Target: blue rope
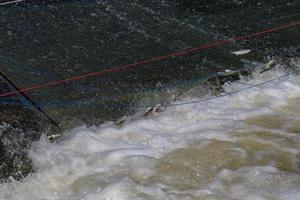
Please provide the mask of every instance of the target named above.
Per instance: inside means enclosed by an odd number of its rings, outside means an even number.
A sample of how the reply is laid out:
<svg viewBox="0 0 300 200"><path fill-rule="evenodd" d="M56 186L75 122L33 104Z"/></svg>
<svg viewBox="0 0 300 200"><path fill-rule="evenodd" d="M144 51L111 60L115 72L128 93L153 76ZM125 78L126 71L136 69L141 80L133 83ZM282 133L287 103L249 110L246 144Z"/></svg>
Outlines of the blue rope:
<svg viewBox="0 0 300 200"><path fill-rule="evenodd" d="M300 70L293 70L283 75L266 81L243 88L240 89L232 92L230 92L216 96L214 96L206 98L193 101L178 103L171 104L170 102L164 102L160 104L165 107L169 107L185 105L208 101L239 93L245 90L249 90L275 81L299 72ZM147 108L152 106L154 106L150 104L148 105L133 105L129 106L127 105L131 103L126 104L122 103L110 104L110 105L102 103L103 104L98 104L97 106L101 105L102 106L107 108L107 107L119 109L128 107L133 108ZM60 103L48 105L45 103L48 101L41 101L39 102L44 102L44 104L39 104L39 106L44 107L65 106L77 104L88 104L84 102L74 101L70 100L72 101L67 101ZM8 105L6 104L18 105L26 107L32 107L31 105L25 104L21 102L18 102L18 100L12 100L6 99L8 100L0 100L0 103L4 104Z"/></svg>

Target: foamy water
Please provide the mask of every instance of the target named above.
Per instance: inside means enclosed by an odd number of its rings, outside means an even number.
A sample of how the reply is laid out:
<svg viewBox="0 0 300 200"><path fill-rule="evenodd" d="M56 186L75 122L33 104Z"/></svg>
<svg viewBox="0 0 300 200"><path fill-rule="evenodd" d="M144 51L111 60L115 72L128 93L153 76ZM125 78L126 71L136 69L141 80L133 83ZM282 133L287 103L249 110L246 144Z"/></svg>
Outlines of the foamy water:
<svg viewBox="0 0 300 200"><path fill-rule="evenodd" d="M33 161L34 172L27 177L21 182L13 182L0 185L0 199L26 200L47 199L55 200L60 199L112 200L135 199L159 199L248 200L296 200L300 198L300 80L298 75L292 75L276 81L232 95L200 103L166 108L163 112L152 116L126 122L123 126L118 126L111 122L95 127L80 127L67 131L61 140L53 144L48 143L44 137L34 144L30 151L30 156ZM244 80L224 85L225 92L229 92L279 76L285 73L280 66L271 71L261 74L257 72L251 80ZM191 97L181 101L198 100Z"/></svg>

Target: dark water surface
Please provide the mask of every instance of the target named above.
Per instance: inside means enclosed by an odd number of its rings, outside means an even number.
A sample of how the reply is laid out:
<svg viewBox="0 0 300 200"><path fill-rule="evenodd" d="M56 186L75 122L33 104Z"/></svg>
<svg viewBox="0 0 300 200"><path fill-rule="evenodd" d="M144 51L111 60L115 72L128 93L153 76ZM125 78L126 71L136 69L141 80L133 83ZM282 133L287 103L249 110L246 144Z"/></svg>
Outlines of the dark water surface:
<svg viewBox="0 0 300 200"><path fill-rule="evenodd" d="M238 35L244 35L299 19L300 2L296 0L279 1L236 1L154 0L150 1L140 0L121 1L117 0L68 0L64 1L27 1L0 7L0 67L22 88L28 87L55 80L59 80L134 62L143 59L168 54L174 51L182 50L201 45L214 40L225 39ZM115 119L129 112L135 112L133 106L146 97L150 98L149 102L142 101L146 105L153 105L170 99L173 89L185 83L203 81L226 69L239 70L245 67L245 61L230 52L242 49L251 49L254 53L249 59L258 61L267 60L271 57L294 57L299 55L299 43L300 39L299 28L291 28L253 39L237 42L230 45L211 48L184 56L174 58L159 62L141 65L133 69L116 73L109 73L100 77L92 77L81 80L35 90L27 93L37 102L55 119L67 127L85 123L91 124ZM160 91L170 92L167 97L148 95ZM10 101L14 98L6 98L1 100Z"/></svg>
<svg viewBox="0 0 300 200"><path fill-rule="evenodd" d="M299 75L293 74L272 82L268 80L287 74L287 67L299 68L300 46L299 25L246 40L242 40L163 60L139 65L133 68L33 90L26 93L54 119L63 125L59 132L72 127L78 127L69 130L54 143L49 143L42 134L50 124L20 95L0 98L0 186L0 199L98 199L264 199L300 199L300 175L299 122L300 88ZM261 1L257 0L222 1L200 0L131 0L127 1L113 0L25 0L20 3L1 5L5 0L0 0L0 67L20 88L24 88L107 69L200 46L215 41L253 33L292 22L300 22L300 3L296 0ZM175 99L182 104L191 100L201 100L203 96L211 97L217 92L229 93L263 81L269 83L220 98L195 104L162 108L163 112L145 117L137 114L127 118L123 124L105 123L98 126L78 126L83 125L95 125L140 111L144 112L148 107L161 103L167 105ZM219 87L221 83L245 71L253 72L247 78ZM13 90L4 80L0 79L0 95ZM231 52L249 48L252 53L238 57ZM219 77L226 69L237 72L231 77ZM264 68L272 59L276 63L262 74L259 67Z"/></svg>

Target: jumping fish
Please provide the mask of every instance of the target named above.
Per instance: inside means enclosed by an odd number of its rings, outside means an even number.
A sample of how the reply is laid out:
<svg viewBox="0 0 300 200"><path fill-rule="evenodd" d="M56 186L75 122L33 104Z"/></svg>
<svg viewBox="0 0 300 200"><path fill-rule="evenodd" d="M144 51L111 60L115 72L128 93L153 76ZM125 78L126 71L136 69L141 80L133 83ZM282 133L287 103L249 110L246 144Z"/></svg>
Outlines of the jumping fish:
<svg viewBox="0 0 300 200"><path fill-rule="evenodd" d="M232 52L232 54L239 55L243 55L248 54L252 51L249 49L245 49L241 50Z"/></svg>

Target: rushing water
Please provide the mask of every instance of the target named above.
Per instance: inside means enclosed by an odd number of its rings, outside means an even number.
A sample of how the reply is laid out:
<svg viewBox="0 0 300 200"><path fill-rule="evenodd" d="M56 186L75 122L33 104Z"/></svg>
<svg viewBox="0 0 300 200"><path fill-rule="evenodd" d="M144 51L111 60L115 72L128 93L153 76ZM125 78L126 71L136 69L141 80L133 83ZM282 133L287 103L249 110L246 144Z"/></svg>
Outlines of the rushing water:
<svg viewBox="0 0 300 200"><path fill-rule="evenodd" d="M108 122L98 126L87 127L83 126L67 131L57 143L49 144L43 136L38 142L33 144L29 154L34 166L34 172L27 177L21 182L11 182L0 185L0 199L24 200L43 199L98 199L108 199L112 200L131 199L190 199L231 200L235 199L260 200L295 200L300 199L300 101L300 82L299 75L294 74L276 81L231 95L203 102L181 106L170 107L155 115L125 122L125 125L118 126ZM253 78L224 85L224 91L229 92L279 76L285 73L281 65L270 71L263 73L254 73ZM187 97L183 101L192 100Z"/></svg>
<svg viewBox="0 0 300 200"><path fill-rule="evenodd" d="M55 143L49 143L44 135L31 146L27 153L33 164L33 171L21 181L11 180L0 184L0 199L15 200L105 200L141 199L260 200L300 200L300 83L299 72L262 85L235 93L235 91L281 76L293 69L299 70L299 26L248 40L236 42L227 46L220 46L186 56L140 66L133 70L42 89L33 91L28 94L67 130ZM72 0L68 1L50 0L34 1L28 0L23 3L0 7L0 67L22 88L51 81L58 80L133 62L140 59L163 55L201 45L208 42L246 34L298 20L300 4L298 0L279 0L275 2L262 2L258 0L223 1L165 0L132 0L128 1L110 0ZM227 70L239 70L245 68L252 70L253 74L233 83L228 83L214 91L214 86L202 82ZM147 116L142 115L148 105L154 105L168 100L169 106ZM251 54L244 56L238 56L231 53L242 49L251 49ZM115 123L116 119L129 114L123 123ZM0 102L21 103L9 97ZM234 93L215 98L210 98L219 93ZM6 143L18 141L17 133ZM18 116L12 115L9 119L18 122ZM272 60L278 64L273 68L273 64L265 65ZM146 106L136 110L136 105ZM212 99L202 102L203 97ZM11 149L5 149L8 155ZM5 126L12 126L6 121Z"/></svg>
<svg viewBox="0 0 300 200"><path fill-rule="evenodd" d="M298 0L280 0L275 3L256 0L240 1L218 1L214 3L204 0L198 1L166 0L132 0L128 1L110 0L71 0L65 1L53 0L31 1L26 0L25 3L15 4L0 7L0 67L22 88L55 80L59 80L134 62L141 59L165 55L175 51L183 50L205 44L216 40L227 39L234 36L248 34L297 20L300 16L299 11L300 5ZM205 80L226 69L237 70L244 67L242 59L230 53L245 48L253 50L253 60L267 60L271 57L297 56L299 52L299 33L296 28L291 28L252 39L212 48L163 61L142 65L136 68L118 73L110 73L100 77L93 77L32 91L28 94L42 106L54 118L63 123L63 127L72 127L79 124L94 124L118 118L128 111L133 111L129 108L133 102L143 97L143 92L156 91L169 85L178 85L193 80ZM154 103L160 103L159 97Z"/></svg>

